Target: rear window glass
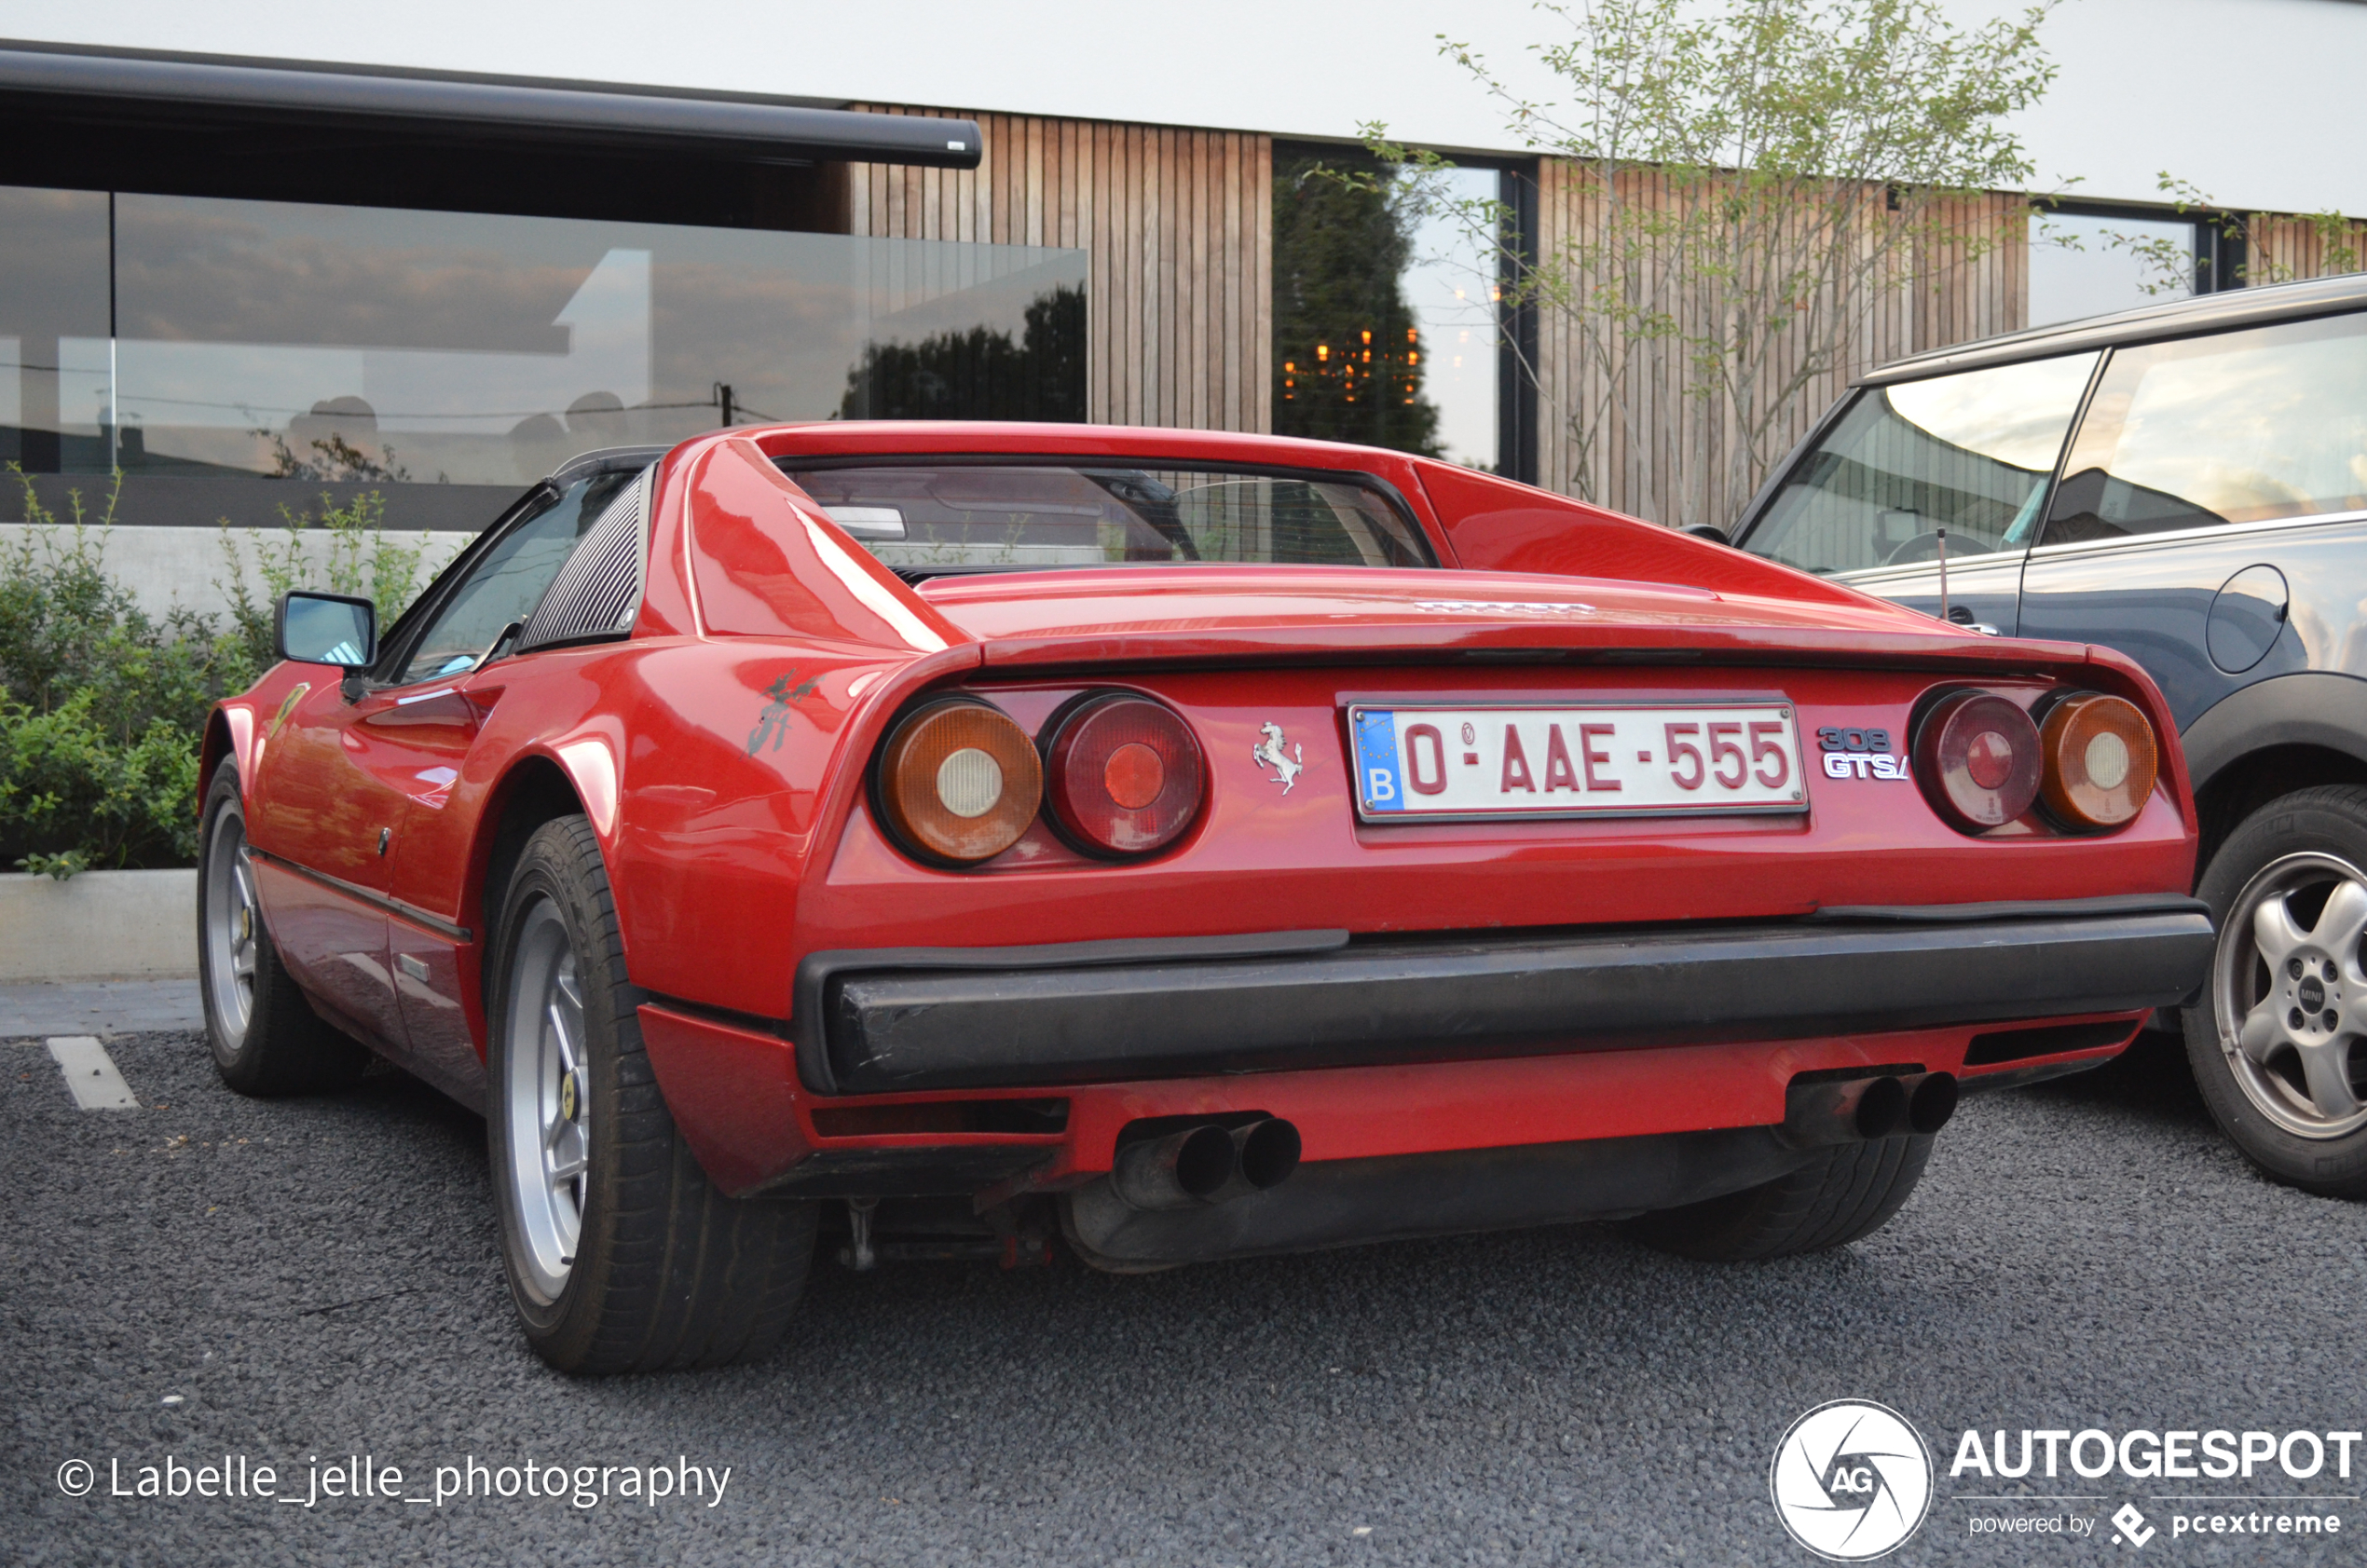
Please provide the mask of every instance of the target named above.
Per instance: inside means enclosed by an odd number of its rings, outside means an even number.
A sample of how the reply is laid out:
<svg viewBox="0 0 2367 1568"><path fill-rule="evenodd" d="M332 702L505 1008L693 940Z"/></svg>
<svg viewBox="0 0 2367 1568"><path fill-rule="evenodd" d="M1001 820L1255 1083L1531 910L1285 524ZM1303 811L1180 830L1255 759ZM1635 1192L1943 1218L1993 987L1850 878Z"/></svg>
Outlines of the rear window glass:
<svg viewBox="0 0 2367 1568"><path fill-rule="evenodd" d="M1351 480L1265 473L1111 465L900 463L856 467L800 467L792 458L780 465L843 528L886 565L910 574L1205 562L1427 567L1435 563L1416 526L1375 487Z"/></svg>
<svg viewBox="0 0 2367 1568"><path fill-rule="evenodd" d="M2027 548L2033 540L2049 478L2098 357L2091 352L1865 389L1790 475L1744 544L1748 551L1813 571L1830 574L1931 560L1937 556L1942 527L1950 557Z"/></svg>
<svg viewBox="0 0 2367 1568"><path fill-rule="evenodd" d="M2367 510L2367 314L2251 329L2114 351L2065 465L2065 477L2047 526L2046 543L2075 542L2223 524Z"/></svg>

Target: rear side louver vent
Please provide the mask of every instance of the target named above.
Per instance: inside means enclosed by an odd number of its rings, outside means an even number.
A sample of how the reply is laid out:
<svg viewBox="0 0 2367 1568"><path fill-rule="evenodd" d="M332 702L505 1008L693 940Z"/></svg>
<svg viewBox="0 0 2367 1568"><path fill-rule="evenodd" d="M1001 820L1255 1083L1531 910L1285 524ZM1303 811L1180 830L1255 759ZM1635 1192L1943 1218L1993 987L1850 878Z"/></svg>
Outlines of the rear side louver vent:
<svg viewBox="0 0 2367 1568"><path fill-rule="evenodd" d="M650 498L654 464L617 496L581 539L527 621L517 644L520 650L579 640L620 634L629 630L642 598Z"/></svg>

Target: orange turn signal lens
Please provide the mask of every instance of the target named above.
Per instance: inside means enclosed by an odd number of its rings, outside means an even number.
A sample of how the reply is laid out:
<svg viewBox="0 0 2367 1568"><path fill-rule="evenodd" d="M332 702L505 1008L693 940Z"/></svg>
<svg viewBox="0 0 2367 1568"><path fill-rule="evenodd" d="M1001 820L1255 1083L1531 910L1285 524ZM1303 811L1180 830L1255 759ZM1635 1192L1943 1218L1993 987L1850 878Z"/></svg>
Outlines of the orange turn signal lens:
<svg viewBox="0 0 2367 1568"><path fill-rule="evenodd" d="M2127 700L2100 693L2080 693L2064 699L2047 710L2040 730L2044 767L2042 797L2049 811L2070 826L2089 829L2115 828L2135 818L2150 797L2157 776L2157 747L2152 728L2140 709Z"/></svg>
<svg viewBox="0 0 2367 1568"><path fill-rule="evenodd" d="M1042 767L1033 744L1014 720L997 709L977 701L957 699L935 703L911 714L897 726L882 751L879 779L881 801L892 829L905 844L929 857L963 865L978 864L1004 852L1022 836L1040 809Z"/></svg>

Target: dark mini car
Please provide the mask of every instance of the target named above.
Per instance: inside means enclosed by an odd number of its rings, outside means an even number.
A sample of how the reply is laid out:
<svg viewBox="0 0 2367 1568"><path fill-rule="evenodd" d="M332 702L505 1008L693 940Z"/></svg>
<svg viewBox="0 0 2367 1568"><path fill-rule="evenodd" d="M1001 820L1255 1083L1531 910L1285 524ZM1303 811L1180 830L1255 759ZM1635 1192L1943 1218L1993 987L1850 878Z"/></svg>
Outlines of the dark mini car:
<svg viewBox="0 0 2367 1568"><path fill-rule="evenodd" d="M2210 993L2182 1014L2190 1061L2215 1116L2245 1152L2271 1175L2320 1193L2367 1194L2367 279L2353 277L2214 294L1996 338L1901 361L1869 375L1836 406L1747 508L1734 536L1740 547L1957 621L2010 635L2106 645L2134 657L2163 689L2182 733L2204 828L2197 886L2220 929Z"/></svg>

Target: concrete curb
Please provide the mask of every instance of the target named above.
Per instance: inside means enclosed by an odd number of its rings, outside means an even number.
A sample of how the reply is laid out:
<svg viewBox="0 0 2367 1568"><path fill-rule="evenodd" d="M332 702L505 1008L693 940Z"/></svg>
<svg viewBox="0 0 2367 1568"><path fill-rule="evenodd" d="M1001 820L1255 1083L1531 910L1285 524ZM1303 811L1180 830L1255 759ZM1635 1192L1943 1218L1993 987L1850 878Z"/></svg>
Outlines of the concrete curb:
<svg viewBox="0 0 2367 1568"><path fill-rule="evenodd" d="M197 972L196 913L197 872L193 869L151 871L86 871L62 882L29 874L0 874L0 983L33 981L73 982L131 978L194 977Z"/></svg>

